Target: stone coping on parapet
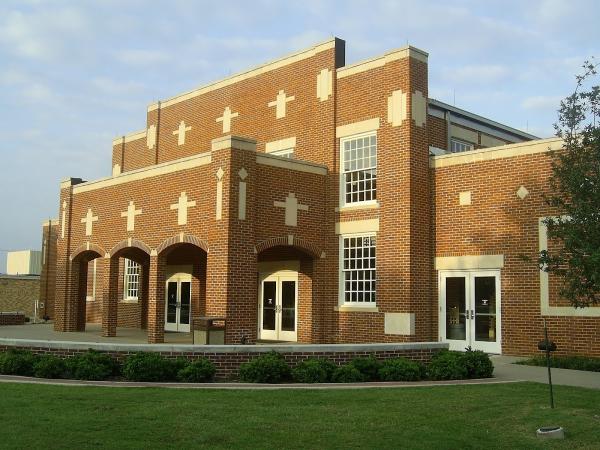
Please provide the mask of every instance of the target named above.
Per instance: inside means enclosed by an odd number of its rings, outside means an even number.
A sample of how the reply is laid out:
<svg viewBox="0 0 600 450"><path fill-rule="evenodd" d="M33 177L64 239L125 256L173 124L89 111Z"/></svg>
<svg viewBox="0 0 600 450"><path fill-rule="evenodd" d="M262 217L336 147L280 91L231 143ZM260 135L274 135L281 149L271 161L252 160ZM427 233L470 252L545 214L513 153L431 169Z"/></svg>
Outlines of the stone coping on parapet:
<svg viewBox="0 0 600 450"><path fill-rule="evenodd" d="M0 338L0 345L6 346L55 349L64 350L83 350L92 349L107 352L138 352L142 351L149 352L174 353L263 353L274 351L281 353L333 353L356 352L401 351L437 350L450 348L447 343L435 342L391 343L357 344L280 344L270 345L266 344L256 345L203 345L181 344L140 344L61 341L33 340L22 339Z"/></svg>
<svg viewBox="0 0 600 450"><path fill-rule="evenodd" d="M278 156L266 153L257 153L256 162L259 164L282 168L303 172L316 174L319 175L327 175L328 171L327 166L322 165L306 161L292 159L280 156Z"/></svg>
<svg viewBox="0 0 600 450"><path fill-rule="evenodd" d="M147 133L146 129L138 131L129 133L120 137L114 138L112 142L113 146L137 140L142 138L146 138Z"/></svg>
<svg viewBox="0 0 600 450"><path fill-rule="evenodd" d="M175 96L160 102L161 108L167 107L217 89L225 87L244 80L288 65L311 57L321 52L335 47L336 38L334 37L311 47L291 54L263 64L231 76ZM148 112L158 109L159 101L148 106Z"/></svg>
<svg viewBox="0 0 600 450"><path fill-rule="evenodd" d="M480 149L456 153L452 153L434 156L430 156L430 167L435 169L456 165L480 162L499 159L515 157L558 150L562 149L564 145L563 140L559 138L549 138L500 146Z"/></svg>
<svg viewBox="0 0 600 450"><path fill-rule="evenodd" d="M383 67L387 63L404 58L411 57L425 63L428 61L428 53L413 46L408 45L398 49L387 52L383 55L372 58L339 68L337 69L336 74L337 79L339 79L352 75L379 67Z"/></svg>

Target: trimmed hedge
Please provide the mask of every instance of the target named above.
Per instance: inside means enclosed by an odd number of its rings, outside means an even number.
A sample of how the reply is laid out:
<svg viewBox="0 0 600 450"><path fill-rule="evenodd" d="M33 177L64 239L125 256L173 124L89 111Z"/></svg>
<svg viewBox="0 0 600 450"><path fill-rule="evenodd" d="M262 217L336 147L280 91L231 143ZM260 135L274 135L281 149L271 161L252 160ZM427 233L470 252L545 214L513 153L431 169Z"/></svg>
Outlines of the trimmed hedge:
<svg viewBox="0 0 600 450"><path fill-rule="evenodd" d="M201 358L191 363L187 364L177 372L177 380L183 382L190 382L197 383L208 382L213 381L216 370L214 364L206 358Z"/></svg>
<svg viewBox="0 0 600 450"><path fill-rule="evenodd" d="M239 376L241 381L253 383L279 383L289 379L291 374L290 368L283 358L279 353L273 351L260 356L240 365Z"/></svg>
<svg viewBox="0 0 600 450"><path fill-rule="evenodd" d="M472 379L475 378L487 378L492 377L493 371L494 370L493 365L488 355L484 351L474 351L469 346L465 353L461 354L467 371L467 377Z"/></svg>
<svg viewBox="0 0 600 450"><path fill-rule="evenodd" d="M67 374L67 365L65 360L53 355L49 354L38 357L34 363L33 370L33 376L40 378L48 378L50 379L65 378Z"/></svg>
<svg viewBox="0 0 600 450"><path fill-rule="evenodd" d="M399 357L401 358L388 359L383 362L379 370L379 377L381 381L418 381L422 379L424 375L424 367L417 362Z"/></svg>
<svg viewBox="0 0 600 450"><path fill-rule="evenodd" d="M355 383L368 381L364 374L359 371L352 363L340 366L333 372L332 377L332 382L337 383Z"/></svg>
<svg viewBox="0 0 600 450"><path fill-rule="evenodd" d="M379 370L381 367L381 362L373 356L369 356L367 357L361 357L353 359L350 364L356 368L363 376L365 381L377 381L379 378Z"/></svg>
<svg viewBox="0 0 600 450"><path fill-rule="evenodd" d="M468 375L468 371L461 353L446 351L441 351L434 356L428 366L426 372L429 379L434 380L447 380L466 379Z"/></svg>
<svg viewBox="0 0 600 450"><path fill-rule="evenodd" d="M154 382L163 381L171 381L176 379L177 372L185 367L183 361L172 361L162 356L161 354L152 352L138 352L128 357L125 361L122 372L123 376L128 380L133 381Z"/></svg>
<svg viewBox="0 0 600 450"><path fill-rule="evenodd" d="M579 370L596 372L600 372L600 358L577 356L550 356L550 365L554 368L561 368L575 370ZM516 364L522 365L545 366L547 365L546 358L545 356L537 356L533 358L516 362Z"/></svg>
<svg viewBox="0 0 600 450"><path fill-rule="evenodd" d="M33 376L34 372L34 366L36 359L36 357L31 351L11 349L0 355L0 373L7 375Z"/></svg>
<svg viewBox="0 0 600 450"><path fill-rule="evenodd" d="M302 361L295 366L292 370L292 376L294 381L300 383L323 383L330 382L333 374L337 367L332 361L324 358L309 358Z"/></svg>
<svg viewBox="0 0 600 450"><path fill-rule="evenodd" d="M90 349L86 352L72 357L65 360L69 377L82 380L105 380L119 375L120 367L117 361L113 359L110 355Z"/></svg>

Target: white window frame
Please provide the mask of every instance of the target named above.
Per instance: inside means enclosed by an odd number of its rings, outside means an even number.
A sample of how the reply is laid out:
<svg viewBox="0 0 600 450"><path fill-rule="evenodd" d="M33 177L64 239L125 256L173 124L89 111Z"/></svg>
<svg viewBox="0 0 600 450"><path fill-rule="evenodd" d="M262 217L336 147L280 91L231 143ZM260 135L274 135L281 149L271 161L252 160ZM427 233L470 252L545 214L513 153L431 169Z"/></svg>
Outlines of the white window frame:
<svg viewBox="0 0 600 450"><path fill-rule="evenodd" d="M344 146L345 142L367 137L375 136L376 140L376 158L377 162L374 168L377 172L379 147L379 141L376 130L343 137L339 139L340 156L340 190L339 188L340 196L340 207L362 205L373 205L377 204L377 198L373 199L353 202L346 202L346 187L345 176L346 172L344 169L345 160L344 159ZM377 195L377 187L375 190L375 198ZM372 166L370 169L362 169L365 170L373 170ZM374 179L377 180L377 175Z"/></svg>
<svg viewBox="0 0 600 450"><path fill-rule="evenodd" d="M269 154L272 155L290 159L294 159L295 148L294 147L290 147L290 148L283 149L270 152Z"/></svg>
<svg viewBox="0 0 600 450"><path fill-rule="evenodd" d="M141 265L135 261L125 258L124 261L124 268L123 291L123 300L129 302L137 302L139 298L140 287L141 283ZM129 287L130 283L137 284L135 288ZM134 291L136 295L129 295L130 291ZM134 269L137 272L133 272ZM132 270L130 273L130 269Z"/></svg>
<svg viewBox="0 0 600 450"><path fill-rule="evenodd" d="M377 232L362 232L360 233L356 233L340 235L339 240L339 255L338 262L339 260L338 281L339 279L338 288L338 305L341 307L366 308L373 308L377 306ZM345 287L344 253L344 239L349 238L372 238L373 236L376 240L375 247L376 252L375 261L375 280L376 286L374 291L375 295L375 301L351 302L353 301L346 302L345 295L346 294Z"/></svg>
<svg viewBox="0 0 600 450"><path fill-rule="evenodd" d="M459 153L467 151L470 151L474 149L474 144L463 140L452 137L450 141L450 150L449 148L450 153ZM453 144L455 143L459 145L465 146L465 150L453 151Z"/></svg>

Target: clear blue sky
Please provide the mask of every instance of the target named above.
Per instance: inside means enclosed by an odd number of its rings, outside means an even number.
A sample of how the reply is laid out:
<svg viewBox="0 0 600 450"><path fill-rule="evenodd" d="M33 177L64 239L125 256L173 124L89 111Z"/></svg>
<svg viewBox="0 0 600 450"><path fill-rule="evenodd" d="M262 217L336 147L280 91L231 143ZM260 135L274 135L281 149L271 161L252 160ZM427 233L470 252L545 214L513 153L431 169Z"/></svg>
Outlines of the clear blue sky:
<svg viewBox="0 0 600 450"><path fill-rule="evenodd" d="M81 1L1 0L0 7L0 181L2 204L0 215L0 250L40 248L41 221L58 216L58 187L60 179L69 176L93 179L111 174L111 140L116 136L145 128L145 112L148 104L303 48L334 35L346 40L347 63L352 63L409 43L429 52L430 96L543 137L551 135L559 100L571 91L583 60L600 55L600 1L555 0L537 1L327 1L316 0L288 1L183 1L115 0ZM0 273L5 268L5 254L0 252Z"/></svg>

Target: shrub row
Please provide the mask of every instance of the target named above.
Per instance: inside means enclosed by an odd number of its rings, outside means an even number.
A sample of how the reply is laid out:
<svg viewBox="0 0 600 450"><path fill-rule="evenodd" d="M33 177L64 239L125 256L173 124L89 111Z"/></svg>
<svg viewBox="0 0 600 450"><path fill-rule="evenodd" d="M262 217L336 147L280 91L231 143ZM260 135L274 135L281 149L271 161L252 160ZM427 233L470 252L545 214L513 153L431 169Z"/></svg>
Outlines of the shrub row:
<svg viewBox="0 0 600 450"><path fill-rule="evenodd" d="M109 355L91 350L81 354L65 359L49 354L45 355L36 355L26 350L10 350L0 354L0 373L10 375L33 376L43 378L65 378L85 380L103 380L120 377L133 381L155 381L207 382L213 380L216 371L214 366L207 358L201 358L192 362L186 359L181 358L173 360L164 357L157 353L137 353L128 357L122 366Z"/></svg>
<svg viewBox="0 0 600 450"><path fill-rule="evenodd" d="M242 364L239 370L240 381L256 383L278 383L284 381L293 381L301 383L344 383L374 381L395 381L444 380L491 377L493 370L492 362L484 352L469 350L465 353L443 351L436 354L427 366L405 358L397 358L380 361L372 356L356 358L347 364L339 366L325 358L309 358L300 362L292 370L281 354L274 352L267 353ZM127 380L148 382L169 381L192 382L208 382L213 380L216 370L213 364L204 357L191 362L185 358L169 359L157 353L137 353L128 357L122 365L110 356L93 350L65 359L50 354L39 356L24 350L10 350L0 354L0 374L31 376L43 378L68 378L84 380L104 380L122 377Z"/></svg>
<svg viewBox="0 0 600 450"><path fill-rule="evenodd" d="M444 380L486 378L491 377L493 372L493 364L485 352L468 350L464 353L458 352L442 351L436 354L427 366L405 358L396 358L380 361L372 356L356 358L346 365L337 366L327 359L317 358L309 358L300 362L292 370L280 354L275 352L267 353L241 365L239 373L240 381L255 383L278 383L284 381L293 381L301 383L344 383L374 381L417 381L426 379L433 380Z"/></svg>
<svg viewBox="0 0 600 450"><path fill-rule="evenodd" d="M600 358L580 356L550 356L550 363L551 367L585 371L600 372ZM529 359L516 362L522 365L545 366L547 364L545 356L540 356Z"/></svg>

